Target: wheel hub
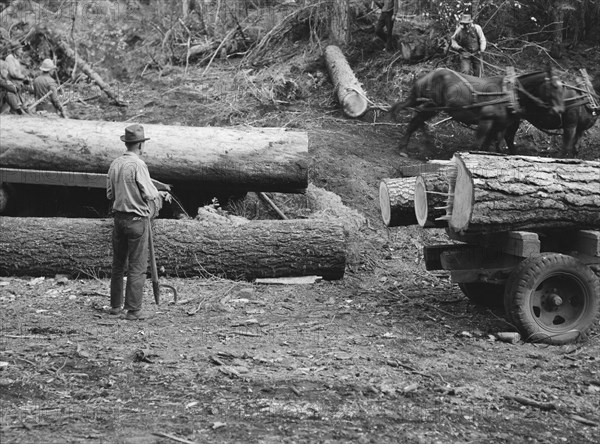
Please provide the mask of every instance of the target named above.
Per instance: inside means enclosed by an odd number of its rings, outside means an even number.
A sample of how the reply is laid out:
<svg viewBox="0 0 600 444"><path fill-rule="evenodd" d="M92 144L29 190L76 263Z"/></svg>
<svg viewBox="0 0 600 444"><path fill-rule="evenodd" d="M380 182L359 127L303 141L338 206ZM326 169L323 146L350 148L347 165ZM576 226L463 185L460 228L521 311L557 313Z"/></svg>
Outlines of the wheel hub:
<svg viewBox="0 0 600 444"><path fill-rule="evenodd" d="M558 290L556 288L552 288L549 292L545 292L542 296L542 304L544 308L550 311L554 311L558 310L563 303L563 298L559 294Z"/></svg>
<svg viewBox="0 0 600 444"><path fill-rule="evenodd" d="M542 325L552 328L567 328L581 316L584 307L581 301L580 289L574 281L556 276L550 278L542 283L534 293L532 303L532 308L535 316Z"/></svg>

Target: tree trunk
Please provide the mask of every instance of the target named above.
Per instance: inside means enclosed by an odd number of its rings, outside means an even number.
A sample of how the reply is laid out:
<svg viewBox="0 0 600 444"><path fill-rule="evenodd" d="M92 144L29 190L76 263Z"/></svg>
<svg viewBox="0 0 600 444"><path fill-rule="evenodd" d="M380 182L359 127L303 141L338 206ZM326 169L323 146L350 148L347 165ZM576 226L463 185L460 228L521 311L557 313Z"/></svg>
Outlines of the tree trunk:
<svg viewBox="0 0 600 444"><path fill-rule="evenodd" d="M147 153L144 157L153 178L167 183L196 185L204 190L225 188L243 191L303 192L308 184L308 167L307 162L308 142L306 133L274 128L247 128L188 127L145 124L146 137L152 138L145 144ZM4 115L0 127L0 163L3 167L47 170L106 173L112 161L126 150L119 138L128 124L121 122L90 121L59 119L32 118Z"/></svg>
<svg viewBox="0 0 600 444"><path fill-rule="evenodd" d="M327 67L334 86L334 90L345 114L350 117L359 117L367 111L368 105L366 95L339 47L332 45L325 47L325 58Z"/></svg>
<svg viewBox="0 0 600 444"><path fill-rule="evenodd" d="M478 20L479 10L479 0L472 0L471 3L471 13L474 20L476 21Z"/></svg>
<svg viewBox="0 0 600 444"><path fill-rule="evenodd" d="M457 173L450 181L447 217L450 229L458 233L468 233L567 228L574 229L600 228L600 161L569 160L524 156L500 156L464 153L456 153L453 159Z"/></svg>
<svg viewBox="0 0 600 444"><path fill-rule="evenodd" d="M182 0L182 17L184 21L188 16L191 10L191 4L193 0Z"/></svg>
<svg viewBox="0 0 600 444"><path fill-rule="evenodd" d="M553 58L560 58L562 55L563 33L564 19L565 13L562 4L562 0L558 1L555 1L553 6L551 15L553 23L552 42L551 49L550 53Z"/></svg>
<svg viewBox="0 0 600 444"><path fill-rule="evenodd" d="M270 277L319 275L327 279L341 279L345 269L347 241L345 232L340 224L326 220L252 221L241 224L218 224L192 220L184 221L157 219L154 223L154 242L158 268L164 267L166 275L183 277L215 275L235 279L252 279L258 277ZM82 272L102 276L110 274L112 257L111 236L113 221L108 219L26 218L0 217L0 248L0 275L53 276L60 273L74 275Z"/></svg>
<svg viewBox="0 0 600 444"><path fill-rule="evenodd" d="M330 25L330 31L332 40L338 45L344 45L348 43L349 37L350 23L349 0L333 0L332 5L332 9Z"/></svg>

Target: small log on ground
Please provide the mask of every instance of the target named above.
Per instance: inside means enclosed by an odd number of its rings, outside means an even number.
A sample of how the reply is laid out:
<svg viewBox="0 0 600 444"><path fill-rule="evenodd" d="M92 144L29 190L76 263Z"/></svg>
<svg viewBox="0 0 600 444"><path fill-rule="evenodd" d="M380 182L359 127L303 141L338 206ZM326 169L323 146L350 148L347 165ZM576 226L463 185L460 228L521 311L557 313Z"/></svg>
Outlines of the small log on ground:
<svg viewBox="0 0 600 444"><path fill-rule="evenodd" d="M449 184L450 197L447 216L450 229L456 233L554 229L559 228L579 229L600 228L600 162L574 159L559 159L524 156L500 156L465 153L456 153L453 159L456 169L455 174Z"/></svg>
<svg viewBox="0 0 600 444"><path fill-rule="evenodd" d="M325 48L324 53L327 67L334 86L335 92L345 114L350 117L354 118L362 116L368 110L368 103L365 92L363 90L361 85L355 76L340 48L334 45L330 45Z"/></svg>
<svg viewBox="0 0 600 444"><path fill-rule="evenodd" d="M303 192L308 185L308 139L306 133L278 128L219 127L192 127L145 124L145 135L151 138L146 144L146 153L144 157L152 177L167 184L189 183L208 189L220 189L224 188L245 191ZM126 150L119 138L128 123L116 122L35 118L4 115L0 127L0 163L3 167L45 170L106 173L112 161Z"/></svg>
<svg viewBox="0 0 600 444"><path fill-rule="evenodd" d="M343 277L346 260L347 236L342 226L333 220L250 221L242 224L218 224L192 220L156 219L154 223L154 242L158 267L164 267L166 275L183 277L215 275L233 279L251 279L259 277L273 277L319 275L326 279L338 279ZM75 275L82 272L106 277L110 273L112 256L111 237L113 221L109 219L43 218L20 218L0 217L0 251L0 275L53 276L57 274Z"/></svg>
<svg viewBox="0 0 600 444"><path fill-rule="evenodd" d="M413 225L420 224L427 227L446 226L445 222L435 221L439 217L445 215L445 210L437 208L446 206L446 202L448 187L445 169L438 169L437 171L416 176L397 178L387 178L380 181L379 196L380 208L383 221L386 226L391 227ZM424 203L417 208L415 204L419 198L425 198ZM420 189L417 184L419 180L424 181ZM427 194L423 193L426 185ZM420 216L424 221L419 221Z"/></svg>

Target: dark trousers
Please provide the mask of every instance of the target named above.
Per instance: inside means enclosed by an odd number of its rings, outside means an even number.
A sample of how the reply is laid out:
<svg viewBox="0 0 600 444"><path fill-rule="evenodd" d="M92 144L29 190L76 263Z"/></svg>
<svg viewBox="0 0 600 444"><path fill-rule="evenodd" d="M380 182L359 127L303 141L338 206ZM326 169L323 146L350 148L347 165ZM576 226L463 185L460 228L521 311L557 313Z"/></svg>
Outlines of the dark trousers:
<svg viewBox="0 0 600 444"><path fill-rule="evenodd" d="M0 112L8 108L12 113L22 114L23 112L22 102L20 97L18 93L14 93L9 91L0 90Z"/></svg>
<svg viewBox="0 0 600 444"><path fill-rule="evenodd" d="M115 308L123 305L123 278L126 272L127 278L124 307L127 310L137 311L141 309L148 262L148 247L149 233L148 229L149 219L129 213L116 213L114 219L113 240L113 256L111 280L111 307Z"/></svg>
<svg viewBox="0 0 600 444"><path fill-rule="evenodd" d="M375 28L375 34L385 42L386 42L386 49L392 49L392 34L394 22L392 18L393 18L393 11L389 11L385 12L382 12L379 18ZM384 33L384 27L387 30Z"/></svg>
<svg viewBox="0 0 600 444"><path fill-rule="evenodd" d="M471 55L466 53L460 54L460 67L461 73L474 76L481 77L482 73L481 66L482 68L481 56L480 54L476 55Z"/></svg>

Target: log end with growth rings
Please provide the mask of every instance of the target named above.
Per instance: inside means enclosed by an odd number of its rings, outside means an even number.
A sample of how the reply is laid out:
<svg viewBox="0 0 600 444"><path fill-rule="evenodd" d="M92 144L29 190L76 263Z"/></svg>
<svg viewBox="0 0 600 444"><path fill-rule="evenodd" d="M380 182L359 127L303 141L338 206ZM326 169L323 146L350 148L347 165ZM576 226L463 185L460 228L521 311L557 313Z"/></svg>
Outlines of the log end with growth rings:
<svg viewBox="0 0 600 444"><path fill-rule="evenodd" d="M392 219L391 210L389 191L388 187L385 181L381 181L379 189L379 198L381 213L382 218L385 225L389 228Z"/></svg>
<svg viewBox="0 0 600 444"><path fill-rule="evenodd" d="M344 113L349 117L353 118L357 118L361 116L367 112L368 108L368 103L365 97L358 92L352 89L348 89L341 101L341 104L343 108Z"/></svg>
<svg viewBox="0 0 600 444"><path fill-rule="evenodd" d="M447 214L450 229L456 232L463 232L468 228L473 209L474 195L474 188L471 174L459 154L455 154L453 161L456 168L453 173L449 176L449 194Z"/></svg>
<svg viewBox="0 0 600 444"><path fill-rule="evenodd" d="M422 176L417 176L415 183L414 199L415 215L418 223L421 227L425 227L428 217L428 202L426 185Z"/></svg>

